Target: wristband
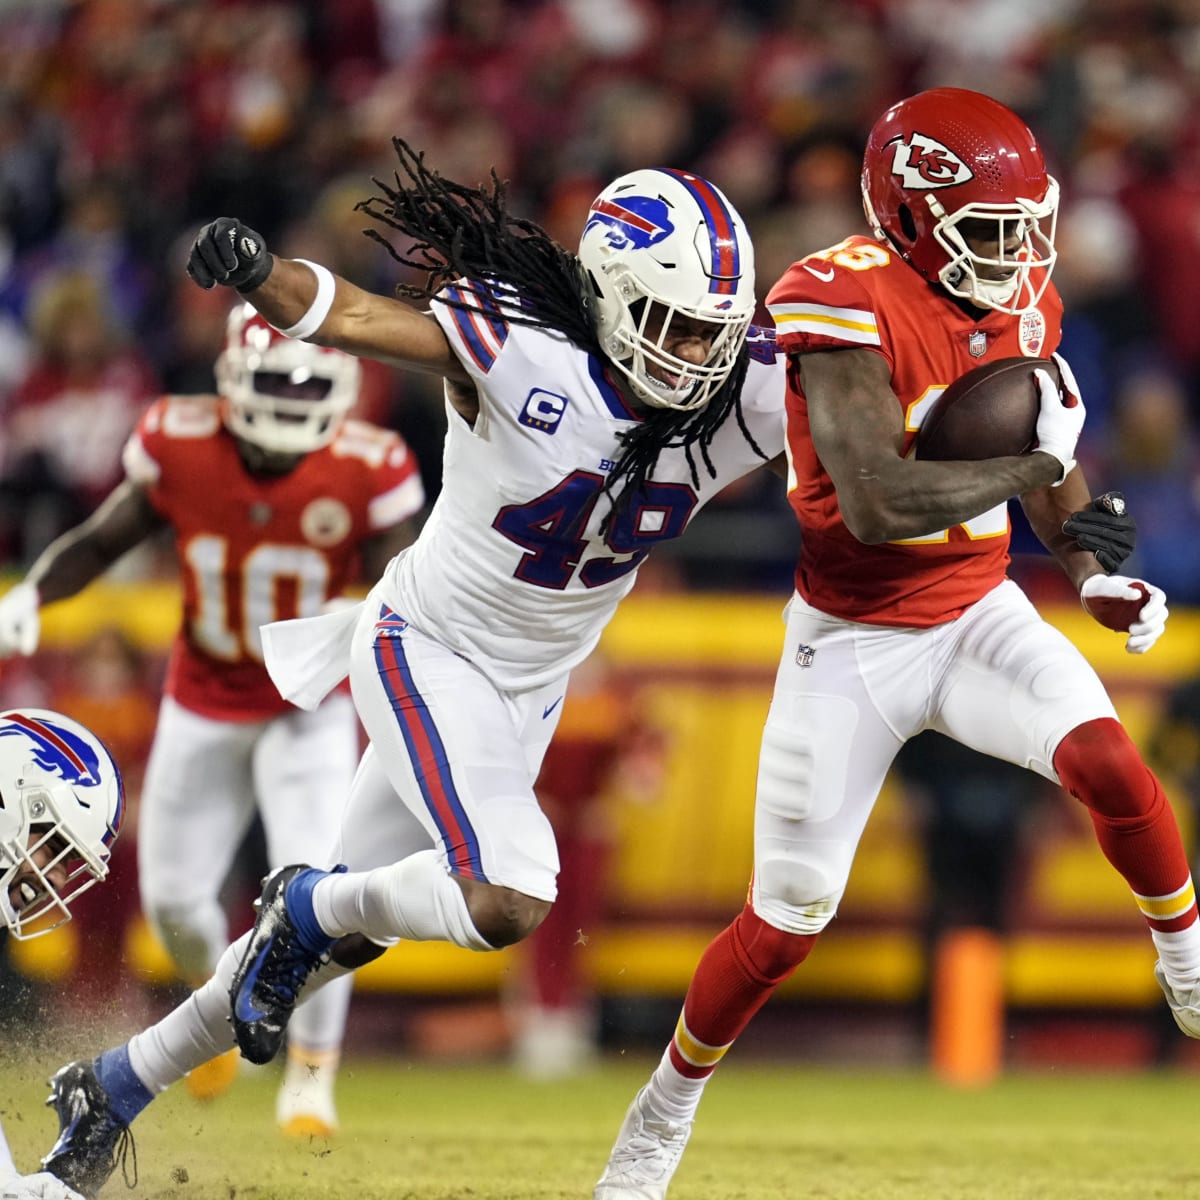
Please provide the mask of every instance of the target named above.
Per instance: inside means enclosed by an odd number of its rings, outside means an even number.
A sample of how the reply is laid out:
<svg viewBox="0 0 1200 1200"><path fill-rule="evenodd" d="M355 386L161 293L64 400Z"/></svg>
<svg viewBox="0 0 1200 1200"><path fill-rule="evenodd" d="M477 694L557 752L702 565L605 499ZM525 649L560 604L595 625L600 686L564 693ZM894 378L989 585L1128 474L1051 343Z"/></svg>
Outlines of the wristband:
<svg viewBox="0 0 1200 1200"><path fill-rule="evenodd" d="M291 327L278 331L287 337L303 340L316 332L327 317L333 303L336 284L333 274L324 266L304 259L295 259L312 269L317 279L317 290L315 298L306 313Z"/></svg>

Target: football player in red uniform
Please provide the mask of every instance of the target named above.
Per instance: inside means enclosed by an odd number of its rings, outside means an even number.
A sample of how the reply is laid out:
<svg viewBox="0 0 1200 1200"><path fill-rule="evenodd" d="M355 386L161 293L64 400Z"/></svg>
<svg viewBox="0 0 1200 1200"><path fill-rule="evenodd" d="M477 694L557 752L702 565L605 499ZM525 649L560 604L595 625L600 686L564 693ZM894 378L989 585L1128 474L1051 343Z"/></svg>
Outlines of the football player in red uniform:
<svg viewBox="0 0 1200 1200"><path fill-rule="evenodd" d="M723 1055L776 986L797 968L838 909L858 841L891 763L905 740L928 728L1053 779L1087 806L1103 853L1129 884L1159 953L1156 974L1183 1032L1200 1037L1200 929L1189 867L1167 797L1120 724L1098 677L1072 644L1043 620L1006 572L1009 538L1008 498L1018 495L1033 527L1088 604L1105 599L1134 600L1125 649L1143 654L1163 631L1167 614L1162 590L1122 577L1063 530L1073 511L1089 509L1090 494L1073 456L1084 413L1071 374L1060 358L1064 393L1041 371L1036 450L1028 455L971 462L920 462L908 456L923 417L948 384L978 363L1013 355L1045 358L1059 343L1062 306L1051 281L1058 190L1032 134L1014 113L985 95L940 88L902 101L884 113L869 136L861 181L872 236L849 239L795 263L769 293L767 302L788 357L789 495L803 533L785 644L760 753L753 880L746 908L706 949L691 983L675 1033L655 1073L631 1104L595 1194L596 1200L662 1200L683 1151L704 1085Z"/></svg>
<svg viewBox="0 0 1200 1200"><path fill-rule="evenodd" d="M0 605L0 655L36 650L39 607L74 595L130 550L164 527L174 534L182 584L183 620L171 651L157 728L145 778L138 827L141 906L185 979L196 986L210 975L229 938L219 892L255 812L261 817L271 867L333 852L341 809L358 761L358 727L350 696L341 690L311 713L283 701L264 668L259 627L272 620L317 614L359 577L373 581L410 538L409 520L424 504L423 488L414 458L398 434L345 417L357 398L361 366L353 356L282 337L244 303L233 309L217 371L220 396L165 396L148 408L124 451L125 478L89 519L51 544ZM336 1125L332 1086L350 993L338 982L297 1011L277 1114L282 1129L298 1135L330 1134ZM224 1090L237 1066L235 1051L191 1073L192 1090L203 1097Z"/></svg>

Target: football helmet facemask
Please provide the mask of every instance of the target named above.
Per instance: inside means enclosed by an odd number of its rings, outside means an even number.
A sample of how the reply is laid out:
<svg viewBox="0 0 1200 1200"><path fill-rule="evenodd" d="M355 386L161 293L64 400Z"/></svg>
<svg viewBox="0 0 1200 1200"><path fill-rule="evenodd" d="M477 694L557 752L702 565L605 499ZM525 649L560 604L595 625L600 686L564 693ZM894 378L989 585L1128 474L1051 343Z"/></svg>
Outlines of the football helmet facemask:
<svg viewBox="0 0 1200 1200"><path fill-rule="evenodd" d="M362 370L357 358L340 351L285 337L269 325L248 302L235 306L228 318L225 348L216 361L217 384L223 400L222 413L227 428L239 438L275 455L304 455L328 444L358 397Z"/></svg>
<svg viewBox="0 0 1200 1200"><path fill-rule="evenodd" d="M938 87L897 103L880 118L869 135L862 172L862 194L867 219L878 237L888 243L927 279L976 306L1015 315L1037 304L1045 290L1056 258L1054 243L1059 195L1058 183L1047 172L1043 154L1032 133L1015 113L990 97L963 89Z"/></svg>
<svg viewBox="0 0 1200 1200"><path fill-rule="evenodd" d="M0 916L14 937L23 941L41 935L71 919L71 906L78 896L106 877L111 850L124 816L124 791L119 769L103 744L82 725L58 713L36 708L0 712Z"/></svg>
<svg viewBox="0 0 1200 1200"><path fill-rule="evenodd" d="M723 384L736 363L756 307L753 248L743 220L723 194L709 181L688 172L658 168L637 170L615 179L593 200L580 241L579 258L596 292L596 327L602 350L628 381L636 398L650 406L688 411L703 407ZM704 363L693 364L666 349L676 316L712 329L713 335Z"/></svg>

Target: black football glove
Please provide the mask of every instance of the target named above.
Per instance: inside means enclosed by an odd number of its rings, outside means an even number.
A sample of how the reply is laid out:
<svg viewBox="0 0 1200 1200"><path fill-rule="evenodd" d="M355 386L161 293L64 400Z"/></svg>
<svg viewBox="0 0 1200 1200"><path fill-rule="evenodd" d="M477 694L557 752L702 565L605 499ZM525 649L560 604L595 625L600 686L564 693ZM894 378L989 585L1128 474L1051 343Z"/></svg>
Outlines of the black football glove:
<svg viewBox="0 0 1200 1200"><path fill-rule="evenodd" d="M1121 492L1106 492L1092 501L1088 509L1073 513L1063 525L1063 532L1072 537L1079 546L1093 553L1106 573L1111 574L1117 571L1133 551L1136 540L1136 525L1134 519L1127 513L1124 499Z"/></svg>
<svg viewBox="0 0 1200 1200"><path fill-rule="evenodd" d="M187 265L187 273L198 285L207 290L218 284L235 288L240 294L252 291L263 283L273 270L274 258L266 249L263 237L234 218L219 218L202 227L192 246Z"/></svg>

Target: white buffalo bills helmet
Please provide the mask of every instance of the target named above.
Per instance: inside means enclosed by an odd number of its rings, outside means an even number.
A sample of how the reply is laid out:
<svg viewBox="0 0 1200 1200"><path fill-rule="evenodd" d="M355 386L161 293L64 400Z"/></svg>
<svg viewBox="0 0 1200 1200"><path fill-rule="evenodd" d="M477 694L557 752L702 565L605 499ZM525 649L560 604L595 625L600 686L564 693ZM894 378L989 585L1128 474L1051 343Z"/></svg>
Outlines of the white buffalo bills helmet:
<svg viewBox="0 0 1200 1200"><path fill-rule="evenodd" d="M303 455L329 444L358 397L362 370L357 358L341 351L289 338L275 330L246 302L233 308L228 319L225 346L215 365L217 384L223 400L223 418L228 429L238 437L274 454Z"/></svg>
<svg viewBox="0 0 1200 1200"><path fill-rule="evenodd" d="M737 361L756 307L753 247L743 219L717 187L701 177L681 170L639 169L615 179L593 200L581 238L578 256L596 291L597 330L602 350L627 379L636 397L650 406L689 411L703 407L726 380ZM666 350L664 345L672 318L678 316L711 325L714 333L706 361L693 365Z"/></svg>
<svg viewBox="0 0 1200 1200"><path fill-rule="evenodd" d="M48 932L71 918L71 906L77 897L107 876L110 854L124 815L125 801L120 772L109 751L92 733L73 720L55 712L28 708L0 713L0 915L15 938L24 940Z"/></svg>

